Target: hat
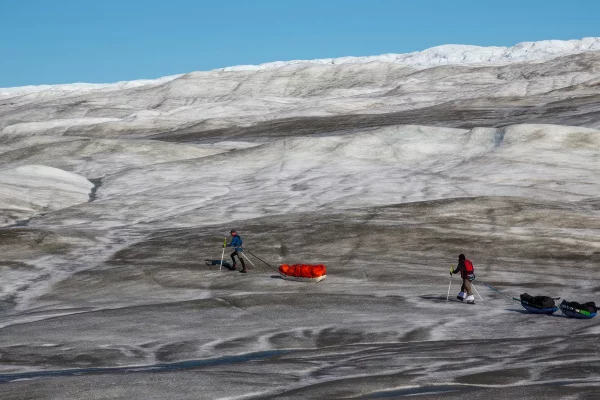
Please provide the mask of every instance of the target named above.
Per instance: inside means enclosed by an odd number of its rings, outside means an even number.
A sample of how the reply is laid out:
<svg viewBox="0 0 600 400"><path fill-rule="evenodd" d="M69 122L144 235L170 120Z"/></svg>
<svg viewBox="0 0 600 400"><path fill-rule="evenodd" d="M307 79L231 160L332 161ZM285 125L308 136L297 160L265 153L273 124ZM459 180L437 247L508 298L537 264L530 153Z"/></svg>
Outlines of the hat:
<svg viewBox="0 0 600 400"><path fill-rule="evenodd" d="M459 256L459 260L465 260L466 258L464 254L460 254Z"/></svg>

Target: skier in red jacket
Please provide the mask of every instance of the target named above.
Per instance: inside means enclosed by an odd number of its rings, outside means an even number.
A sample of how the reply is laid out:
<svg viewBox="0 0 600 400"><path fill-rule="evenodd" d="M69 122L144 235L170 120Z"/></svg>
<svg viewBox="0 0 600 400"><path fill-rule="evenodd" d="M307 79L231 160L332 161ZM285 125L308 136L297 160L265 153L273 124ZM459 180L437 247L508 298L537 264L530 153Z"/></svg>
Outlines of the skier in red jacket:
<svg viewBox="0 0 600 400"><path fill-rule="evenodd" d="M466 300L467 304L474 304L475 300L472 291L472 287L471 283L475 278L473 265L471 261L466 259L465 254L459 254L458 264L456 268L451 267L450 274L456 274L460 272L463 283L461 287L461 291L457 297L460 301Z"/></svg>

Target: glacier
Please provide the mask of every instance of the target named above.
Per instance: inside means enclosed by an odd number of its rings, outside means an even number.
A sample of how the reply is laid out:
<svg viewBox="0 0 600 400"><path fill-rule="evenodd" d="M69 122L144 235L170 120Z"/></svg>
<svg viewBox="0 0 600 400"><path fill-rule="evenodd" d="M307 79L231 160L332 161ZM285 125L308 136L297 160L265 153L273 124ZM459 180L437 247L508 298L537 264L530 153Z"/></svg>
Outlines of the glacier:
<svg viewBox="0 0 600 400"><path fill-rule="evenodd" d="M445 45L415 53L280 62L196 72L156 79L108 84L50 85L0 89L0 396L4 399L47 398L75 399L134 398L397 398L414 395L434 399L592 398L598 389L598 322L530 315L478 282L486 282L514 296L524 292L556 296L577 301L594 301L600 292L597 270L600 246L600 37L579 40L527 42L509 48ZM449 268L461 252L474 261L480 298L473 307L446 300ZM220 258L223 239L233 227L243 236L253 263L247 275L211 268L203 260ZM328 278L315 286L280 280L273 268L283 263L316 262L327 264ZM450 294L455 296L459 285L455 276Z"/></svg>

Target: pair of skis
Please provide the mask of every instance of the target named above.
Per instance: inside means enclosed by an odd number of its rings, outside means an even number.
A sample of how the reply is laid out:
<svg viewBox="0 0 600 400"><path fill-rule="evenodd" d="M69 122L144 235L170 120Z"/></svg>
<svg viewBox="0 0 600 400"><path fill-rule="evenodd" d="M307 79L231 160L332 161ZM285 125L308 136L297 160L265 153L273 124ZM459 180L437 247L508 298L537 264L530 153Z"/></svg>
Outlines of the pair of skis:
<svg viewBox="0 0 600 400"><path fill-rule="evenodd" d="M452 279L452 273L450 276L449 286L447 296L447 302L449 299L449 295L451 287ZM482 302L483 302L483 300L476 288L474 284L472 282L471 285L479 297Z"/></svg>

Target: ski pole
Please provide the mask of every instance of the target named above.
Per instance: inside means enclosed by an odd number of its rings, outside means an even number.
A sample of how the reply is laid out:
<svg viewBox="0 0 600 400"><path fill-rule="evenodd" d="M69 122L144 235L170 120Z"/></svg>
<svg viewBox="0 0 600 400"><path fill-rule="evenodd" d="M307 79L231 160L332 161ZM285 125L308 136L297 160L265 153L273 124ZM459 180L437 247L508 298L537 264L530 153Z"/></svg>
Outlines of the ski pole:
<svg viewBox="0 0 600 400"><path fill-rule="evenodd" d="M239 254L240 254L255 268L256 268L255 266L243 252L244 251L240 251Z"/></svg>
<svg viewBox="0 0 600 400"><path fill-rule="evenodd" d="M449 289L448 287L447 301L449 301L449 295L451 287L452 278L452 274L450 274Z"/></svg>
<svg viewBox="0 0 600 400"><path fill-rule="evenodd" d="M224 238L224 243L222 252L222 256L219 270L221 271L222 265L223 265L224 253L226 245L226 238Z"/></svg>
<svg viewBox="0 0 600 400"><path fill-rule="evenodd" d="M474 284L471 283L471 284L473 288L476 292L480 298L481 300L482 302L483 300L479 293L474 285Z"/></svg>

